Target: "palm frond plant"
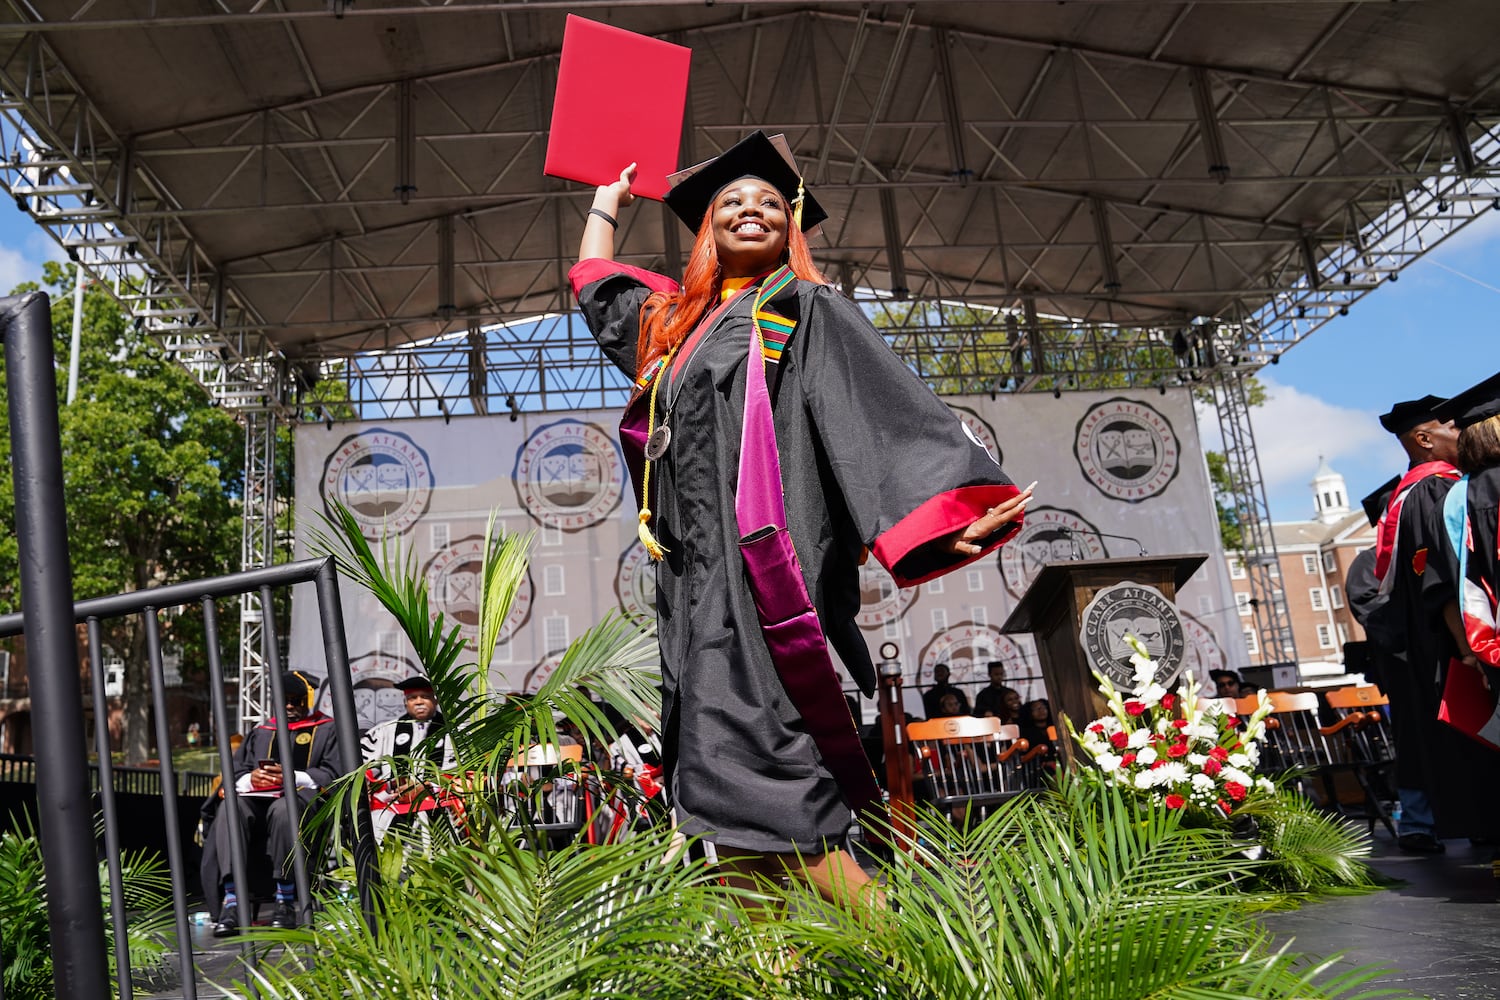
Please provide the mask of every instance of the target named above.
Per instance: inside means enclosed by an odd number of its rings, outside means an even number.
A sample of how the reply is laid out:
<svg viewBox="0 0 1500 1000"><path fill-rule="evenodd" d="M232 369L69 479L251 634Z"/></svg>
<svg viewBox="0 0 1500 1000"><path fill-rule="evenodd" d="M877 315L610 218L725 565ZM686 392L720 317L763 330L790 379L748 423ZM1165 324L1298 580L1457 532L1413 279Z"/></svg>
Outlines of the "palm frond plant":
<svg viewBox="0 0 1500 1000"><path fill-rule="evenodd" d="M54 996L52 947L48 921L46 881L39 839L33 830L25 828L0 834L0 966L3 970L0 994L14 1000L40 1000ZM166 945L162 934L170 928L171 879L160 857L148 852L125 852L121 857L122 890L130 918L125 929L130 965L137 976L147 976L165 970ZM106 943L112 991L117 989L114 941L119 929L106 920ZM107 864L101 860L98 871L101 909L109 905L109 878Z"/></svg>
<svg viewBox="0 0 1500 1000"><path fill-rule="evenodd" d="M983 996L1006 1000L1078 1000L1082 998L1172 998L1176 1000L1235 1000L1239 998L1351 998L1394 995L1364 990L1378 970L1334 971L1333 964L1278 951L1254 919L1258 897L1243 891L1245 860L1224 830L1183 824L1184 813L1156 804L1144 809L1119 789L1065 776L1054 793L1011 801L978 824L963 830L933 812L924 824L931 833L908 860L881 864L889 913L871 911L853 916L797 885L786 890L788 918L774 930L778 938L800 956L797 970L767 992L770 997L905 998L928 1000Z"/></svg>

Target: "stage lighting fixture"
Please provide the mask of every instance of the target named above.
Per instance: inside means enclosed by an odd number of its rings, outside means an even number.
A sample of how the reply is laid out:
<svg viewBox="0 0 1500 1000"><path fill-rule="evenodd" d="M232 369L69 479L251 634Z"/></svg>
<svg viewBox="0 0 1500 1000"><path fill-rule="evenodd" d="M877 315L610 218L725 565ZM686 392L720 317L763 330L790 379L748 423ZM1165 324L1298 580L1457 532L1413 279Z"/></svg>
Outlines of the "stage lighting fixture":
<svg viewBox="0 0 1500 1000"><path fill-rule="evenodd" d="M1061 388L1054 387L1053 393L1054 399L1060 399L1061 395Z"/></svg>
<svg viewBox="0 0 1500 1000"><path fill-rule="evenodd" d="M1446 212L1449 207L1447 200L1440 199L1437 203L1437 208L1439 212Z"/></svg>
<svg viewBox="0 0 1500 1000"><path fill-rule="evenodd" d="M1345 316L1349 315L1349 307L1346 305L1344 305L1339 307L1339 316Z"/></svg>
<svg viewBox="0 0 1500 1000"><path fill-rule="evenodd" d="M1389 281L1393 283L1397 282L1400 276L1394 272L1389 275Z"/></svg>

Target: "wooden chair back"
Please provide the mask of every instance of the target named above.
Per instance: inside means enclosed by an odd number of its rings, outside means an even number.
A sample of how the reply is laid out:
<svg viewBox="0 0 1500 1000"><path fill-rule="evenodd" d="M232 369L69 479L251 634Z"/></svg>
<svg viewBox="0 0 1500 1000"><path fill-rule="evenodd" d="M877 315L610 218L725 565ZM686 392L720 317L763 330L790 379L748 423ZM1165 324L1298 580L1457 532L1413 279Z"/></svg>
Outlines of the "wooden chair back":
<svg viewBox="0 0 1500 1000"><path fill-rule="evenodd" d="M1019 726L1002 724L998 719L957 716L910 723L906 733L922 765L922 775L928 786L931 801L943 807L971 805L979 807L996 803L1021 791L1018 756L1029 747L1029 743L1019 738Z"/></svg>

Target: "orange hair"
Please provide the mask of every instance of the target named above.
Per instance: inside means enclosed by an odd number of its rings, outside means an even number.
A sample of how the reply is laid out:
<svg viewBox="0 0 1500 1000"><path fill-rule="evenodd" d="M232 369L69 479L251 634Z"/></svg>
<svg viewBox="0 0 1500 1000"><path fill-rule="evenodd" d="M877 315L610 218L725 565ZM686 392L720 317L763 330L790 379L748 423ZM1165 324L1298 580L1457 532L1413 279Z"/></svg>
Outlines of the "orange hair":
<svg viewBox="0 0 1500 1000"><path fill-rule="evenodd" d="M638 374L646 372L651 364L677 347L719 301L722 277L712 230L712 207L709 208L698 231L679 291L675 293L656 292L649 296L641 308L638 347ZM814 263L805 236L793 222L789 211L786 252L787 261L799 279L819 284L828 283Z"/></svg>

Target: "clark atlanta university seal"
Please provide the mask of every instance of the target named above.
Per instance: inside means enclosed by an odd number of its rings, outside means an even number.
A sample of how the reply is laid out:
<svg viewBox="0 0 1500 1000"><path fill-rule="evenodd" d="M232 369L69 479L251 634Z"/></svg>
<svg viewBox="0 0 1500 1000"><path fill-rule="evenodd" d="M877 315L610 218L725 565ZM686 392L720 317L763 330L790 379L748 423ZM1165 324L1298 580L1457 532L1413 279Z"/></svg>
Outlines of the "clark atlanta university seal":
<svg viewBox="0 0 1500 1000"><path fill-rule="evenodd" d="M332 512L332 502L337 501L351 511L366 538L376 540L385 532L405 533L427 512L431 497L433 478L427 453L405 434L380 428L371 428L347 437L328 455L320 482L320 492L326 509Z"/></svg>
<svg viewBox="0 0 1500 1000"><path fill-rule="evenodd" d="M1077 425L1074 452L1085 477L1108 497L1131 503L1137 503L1163 492L1178 472L1179 464L1179 444L1172 427L1165 417L1148 404L1124 398L1114 398L1095 405L1087 411Z"/></svg>
<svg viewBox="0 0 1500 1000"><path fill-rule="evenodd" d="M434 621L442 613L447 629L456 623L470 648L478 648L484 541L482 535L474 535L455 541L433 555L423 569L432 602L430 613ZM516 591L507 616L500 628L497 642L504 644L529 619L534 591L529 567Z"/></svg>
<svg viewBox="0 0 1500 1000"><path fill-rule="evenodd" d="M1157 663L1156 683L1168 687L1183 667L1186 654L1186 637L1183 622L1174 604L1155 588L1127 581L1099 590L1081 614L1080 641L1090 665L1121 691L1136 692L1134 668L1129 661L1133 651L1126 640L1126 635L1135 635Z"/></svg>
<svg viewBox="0 0 1500 1000"><path fill-rule="evenodd" d="M619 506L623 490L623 467L618 448L612 436L598 426L568 418L537 428L518 451L513 476L520 502L537 521L572 533L601 522Z"/></svg>

